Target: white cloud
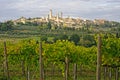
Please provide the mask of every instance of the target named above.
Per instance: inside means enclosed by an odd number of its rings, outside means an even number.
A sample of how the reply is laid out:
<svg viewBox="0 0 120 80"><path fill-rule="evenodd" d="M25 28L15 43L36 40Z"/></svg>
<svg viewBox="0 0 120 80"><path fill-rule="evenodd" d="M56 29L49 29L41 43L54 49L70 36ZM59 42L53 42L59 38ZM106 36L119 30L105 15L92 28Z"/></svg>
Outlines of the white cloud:
<svg viewBox="0 0 120 80"><path fill-rule="evenodd" d="M120 3L120 0L107 0L107 2L114 3Z"/></svg>
<svg viewBox="0 0 120 80"><path fill-rule="evenodd" d="M1 12L0 16L8 18L11 17L25 16L26 17L32 17L36 16L37 17L42 16L46 16L48 13L49 9L53 9L54 14L56 14L58 12L62 11L66 16L68 15L77 17L78 16L84 17L88 18L87 17L91 19L96 17L100 17L109 18L108 16L105 15L109 15L112 17L109 17L113 19L115 20L119 20L119 17L118 19L120 12L120 0L0 0L0 8Z"/></svg>
<svg viewBox="0 0 120 80"><path fill-rule="evenodd" d="M18 0L18 2L13 3L9 4L10 8L15 9L22 11L30 9L32 9L36 6L32 6L36 4L36 0Z"/></svg>

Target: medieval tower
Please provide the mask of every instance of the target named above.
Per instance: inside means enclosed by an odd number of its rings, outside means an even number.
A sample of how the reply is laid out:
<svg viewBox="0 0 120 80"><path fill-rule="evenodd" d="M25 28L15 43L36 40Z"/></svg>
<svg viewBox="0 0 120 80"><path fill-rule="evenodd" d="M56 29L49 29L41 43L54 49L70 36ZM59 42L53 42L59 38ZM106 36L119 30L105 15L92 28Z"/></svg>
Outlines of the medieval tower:
<svg viewBox="0 0 120 80"><path fill-rule="evenodd" d="M52 10L50 9L49 15L49 19L52 19Z"/></svg>

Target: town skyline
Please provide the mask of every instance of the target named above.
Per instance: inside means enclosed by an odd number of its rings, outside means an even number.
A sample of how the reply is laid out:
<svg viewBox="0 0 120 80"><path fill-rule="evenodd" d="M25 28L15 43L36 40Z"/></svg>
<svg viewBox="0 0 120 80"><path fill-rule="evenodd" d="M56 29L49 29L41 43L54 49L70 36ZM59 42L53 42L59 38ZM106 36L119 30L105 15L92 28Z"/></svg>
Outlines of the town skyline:
<svg viewBox="0 0 120 80"><path fill-rule="evenodd" d="M51 8L53 11L53 13L63 12L65 14L62 16L67 17L67 16L79 18L92 20L97 19L103 19L111 21L115 21L120 22L120 1L118 0L103 0L99 1L93 0L68 0L64 1L64 0L61 1L57 0L58 1L54 0L53 1L49 0L45 1L41 0L17 0L19 1L13 0L0 0L0 8L1 12L0 17L0 21L11 20L11 19L14 20L19 18L22 17L22 16L27 18L32 17L30 18L39 17L45 17L48 13ZM56 15L55 13L54 15Z"/></svg>

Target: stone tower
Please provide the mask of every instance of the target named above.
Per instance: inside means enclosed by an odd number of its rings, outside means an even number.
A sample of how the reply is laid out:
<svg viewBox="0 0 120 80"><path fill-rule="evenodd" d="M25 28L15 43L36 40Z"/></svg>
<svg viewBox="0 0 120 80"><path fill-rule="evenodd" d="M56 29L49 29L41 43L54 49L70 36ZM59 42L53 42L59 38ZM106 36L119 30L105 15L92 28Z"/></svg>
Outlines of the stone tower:
<svg viewBox="0 0 120 80"><path fill-rule="evenodd" d="M57 13L56 18L57 22L57 26L59 26L59 13Z"/></svg>
<svg viewBox="0 0 120 80"><path fill-rule="evenodd" d="M49 15L49 19L52 19L52 10L50 9Z"/></svg>
<svg viewBox="0 0 120 80"><path fill-rule="evenodd" d="M59 20L59 13L57 13L56 18L58 22Z"/></svg>
<svg viewBox="0 0 120 80"><path fill-rule="evenodd" d="M63 17L63 13L61 11L60 15L61 19Z"/></svg>

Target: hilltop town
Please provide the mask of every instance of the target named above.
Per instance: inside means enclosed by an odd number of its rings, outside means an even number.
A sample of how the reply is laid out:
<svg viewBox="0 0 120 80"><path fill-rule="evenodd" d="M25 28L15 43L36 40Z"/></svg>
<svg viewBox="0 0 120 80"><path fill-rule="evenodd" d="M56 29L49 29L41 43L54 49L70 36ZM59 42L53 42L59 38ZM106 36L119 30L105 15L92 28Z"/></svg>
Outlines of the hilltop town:
<svg viewBox="0 0 120 80"><path fill-rule="evenodd" d="M111 22L103 19L88 20L77 18L67 17L63 17L63 13L62 12L58 13L55 15L54 16L52 10L50 10L48 15L45 17L30 18L26 19L28 18L22 17L18 19L13 21L15 23L13 24L22 23L24 24L29 23L38 23L36 24L46 23L50 22L59 27L64 27L62 26L67 27L82 28L84 24L85 25L89 25L89 26L94 24L95 25L99 25L104 24L109 22Z"/></svg>
<svg viewBox="0 0 120 80"><path fill-rule="evenodd" d="M112 34L110 33L116 34L116 33L120 35L120 23L118 22L105 20L103 19L87 20L79 18L73 18L69 16L70 17L64 17L64 14L62 12L55 14L57 15L52 15L54 14L51 9L48 14L44 17L30 18L28 18L22 17L16 20L9 20L5 22L1 23L0 24L0 37L4 38L8 37L12 37L14 38L18 37L22 38L34 36L47 36L51 37L60 36L66 34L67 36L71 36L72 34L76 34L80 36L87 34L91 34L92 35L97 33L100 32L104 34L108 33Z"/></svg>

